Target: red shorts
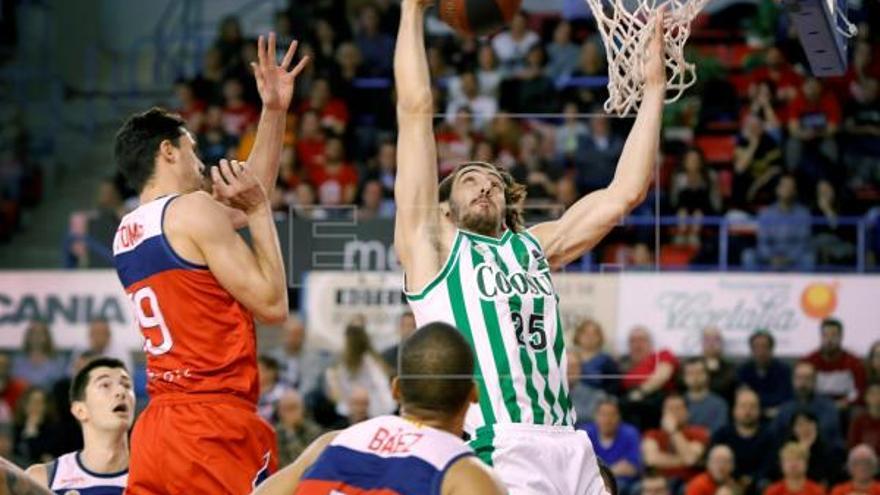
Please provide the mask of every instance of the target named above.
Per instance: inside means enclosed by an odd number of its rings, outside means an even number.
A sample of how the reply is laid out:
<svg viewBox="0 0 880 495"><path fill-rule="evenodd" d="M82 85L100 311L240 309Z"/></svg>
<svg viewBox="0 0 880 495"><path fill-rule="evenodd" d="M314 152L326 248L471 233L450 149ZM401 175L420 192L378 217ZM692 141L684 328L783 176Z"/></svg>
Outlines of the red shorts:
<svg viewBox="0 0 880 495"><path fill-rule="evenodd" d="M218 494L243 495L251 493L256 485L277 469L277 450L274 430L256 412L254 405L244 400L224 395L195 397L167 394L152 400L137 421L132 432L130 464L126 495L191 494Z"/></svg>

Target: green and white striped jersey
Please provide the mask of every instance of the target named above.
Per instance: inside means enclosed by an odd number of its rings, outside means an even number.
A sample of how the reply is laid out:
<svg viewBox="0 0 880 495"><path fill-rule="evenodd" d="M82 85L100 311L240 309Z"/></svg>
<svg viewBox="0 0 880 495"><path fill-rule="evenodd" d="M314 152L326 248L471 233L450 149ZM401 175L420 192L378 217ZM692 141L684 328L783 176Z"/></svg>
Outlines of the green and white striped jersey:
<svg viewBox="0 0 880 495"><path fill-rule="evenodd" d="M528 232L514 233L508 229L499 240L458 229L450 254L439 274L420 293L408 293L407 298L419 326L440 320L458 328L474 348L476 360L475 376L480 396L479 404L471 407L466 420L466 431L478 437L489 435L485 431L498 423L519 423L556 426L573 425L576 419L568 397L564 337L558 310L558 298L551 280L549 267L540 244Z"/></svg>

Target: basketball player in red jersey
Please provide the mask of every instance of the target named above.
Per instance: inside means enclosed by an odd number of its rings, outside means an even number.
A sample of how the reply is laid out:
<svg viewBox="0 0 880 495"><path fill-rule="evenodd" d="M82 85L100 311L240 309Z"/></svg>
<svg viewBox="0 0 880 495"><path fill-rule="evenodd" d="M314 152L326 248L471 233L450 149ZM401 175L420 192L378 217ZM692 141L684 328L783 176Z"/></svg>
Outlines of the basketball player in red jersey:
<svg viewBox="0 0 880 495"><path fill-rule="evenodd" d="M225 161L211 170L213 195L201 190L204 166L195 153L196 142L179 117L157 108L131 117L116 135L115 155L120 170L140 195L141 205L123 218L113 243L117 273L134 305L135 315L146 342L149 405L135 425L131 441L130 468L127 495L199 493L247 494L276 468L275 433L256 413L258 390L254 317L264 322L281 322L288 315L287 288L279 243L268 198L277 179L286 113L292 97L295 78L308 61L304 59L290 72L296 47L293 43L279 66L275 59L275 35L269 35L268 46L260 36L255 75L263 107L254 148L246 164ZM252 241L250 247L236 232L236 226L248 226Z"/></svg>

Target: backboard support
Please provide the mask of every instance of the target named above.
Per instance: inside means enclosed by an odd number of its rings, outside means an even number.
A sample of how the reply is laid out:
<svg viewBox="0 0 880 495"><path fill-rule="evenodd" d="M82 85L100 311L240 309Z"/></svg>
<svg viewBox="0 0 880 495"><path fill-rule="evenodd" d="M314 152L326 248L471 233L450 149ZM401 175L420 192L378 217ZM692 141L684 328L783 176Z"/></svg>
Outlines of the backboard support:
<svg viewBox="0 0 880 495"><path fill-rule="evenodd" d="M782 0L790 20L796 29L809 62L812 74L817 77L830 77L843 75L847 69L847 38L838 26L838 18L841 13L846 13L847 0Z"/></svg>

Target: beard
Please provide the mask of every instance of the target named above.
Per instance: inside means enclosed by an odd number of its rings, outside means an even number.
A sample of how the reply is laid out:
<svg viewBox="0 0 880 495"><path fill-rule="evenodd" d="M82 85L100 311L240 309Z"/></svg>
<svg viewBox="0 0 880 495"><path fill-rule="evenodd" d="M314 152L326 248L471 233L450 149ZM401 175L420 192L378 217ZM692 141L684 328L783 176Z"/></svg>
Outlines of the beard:
<svg viewBox="0 0 880 495"><path fill-rule="evenodd" d="M477 207L471 210L462 212L460 204L450 200L450 207L451 219L456 226L465 230L478 234L491 237L496 237L501 229L501 221L495 211L495 205L490 203L490 208L484 209Z"/></svg>

